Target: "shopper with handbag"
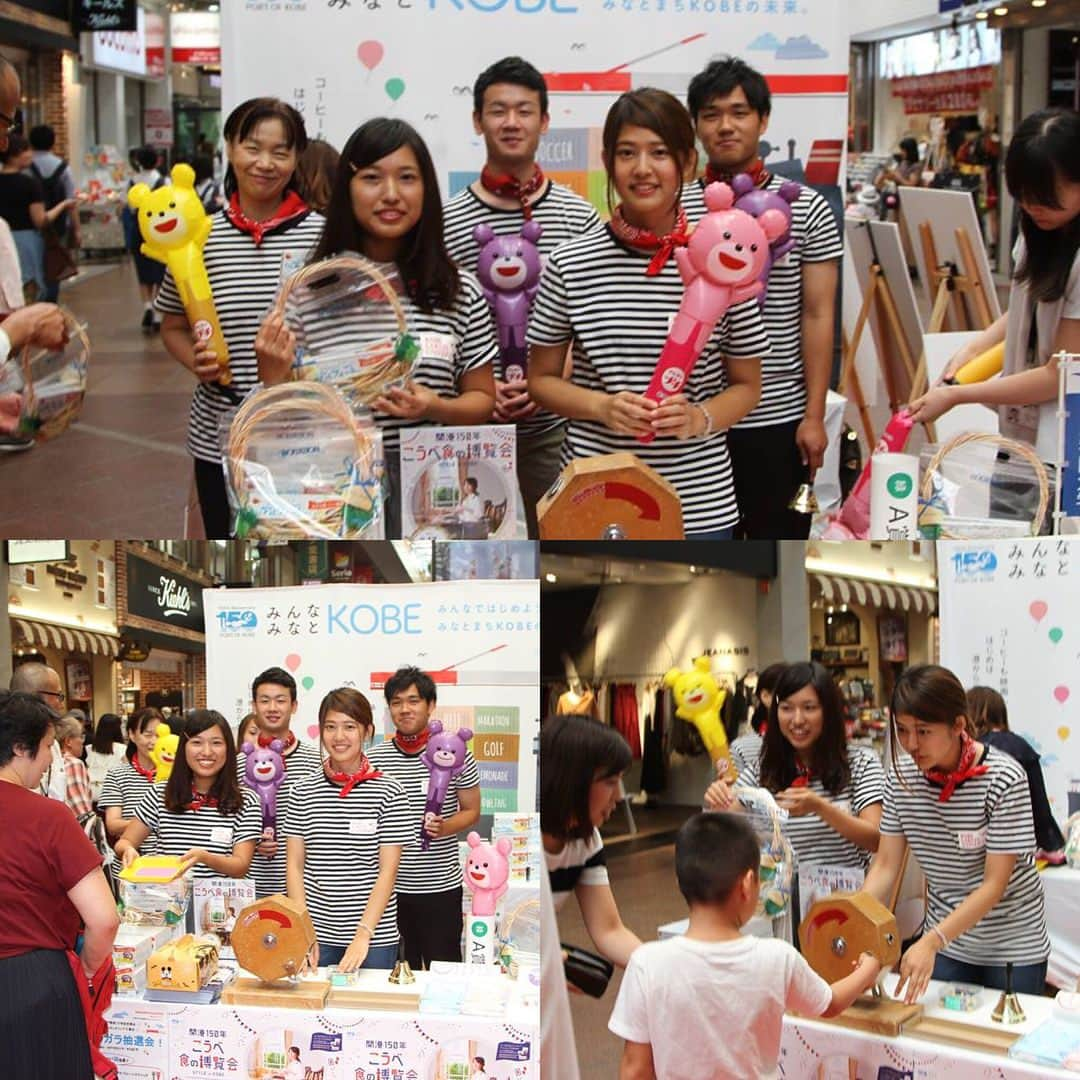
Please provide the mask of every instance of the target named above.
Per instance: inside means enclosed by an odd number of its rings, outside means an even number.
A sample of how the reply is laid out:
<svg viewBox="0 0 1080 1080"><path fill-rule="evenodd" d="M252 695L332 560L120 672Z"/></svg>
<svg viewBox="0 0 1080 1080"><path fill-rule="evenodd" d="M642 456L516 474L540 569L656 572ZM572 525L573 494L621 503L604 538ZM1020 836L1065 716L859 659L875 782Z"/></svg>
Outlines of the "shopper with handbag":
<svg viewBox="0 0 1080 1080"><path fill-rule="evenodd" d="M74 253L81 245L81 228L77 209L75 184L69 164L54 152L56 137L52 126L41 124L31 129L28 137L33 157L27 173L40 182L45 194L45 206L47 211L61 203L67 203L71 208L61 213L55 221L43 230L45 249L44 267L46 287L42 298L49 303L58 300L60 283L74 276L78 272Z"/></svg>

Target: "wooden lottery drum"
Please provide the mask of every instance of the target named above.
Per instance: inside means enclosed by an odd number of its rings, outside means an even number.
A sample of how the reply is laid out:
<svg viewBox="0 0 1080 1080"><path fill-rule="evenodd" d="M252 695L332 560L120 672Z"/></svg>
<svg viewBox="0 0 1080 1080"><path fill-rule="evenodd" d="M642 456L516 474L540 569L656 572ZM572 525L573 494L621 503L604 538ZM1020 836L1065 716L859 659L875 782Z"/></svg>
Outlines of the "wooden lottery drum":
<svg viewBox="0 0 1080 1080"><path fill-rule="evenodd" d="M799 936L802 952L813 969L828 982L832 983L850 974L861 953L871 953L886 969L899 961L901 941L894 914L867 892L859 892L851 895L835 894L819 901L812 906L799 928Z"/></svg>
<svg viewBox="0 0 1080 1080"><path fill-rule="evenodd" d="M231 943L241 967L268 983L298 975L310 949L316 940L315 930L309 914L281 893L258 901L244 908L238 916L231 937Z"/></svg>

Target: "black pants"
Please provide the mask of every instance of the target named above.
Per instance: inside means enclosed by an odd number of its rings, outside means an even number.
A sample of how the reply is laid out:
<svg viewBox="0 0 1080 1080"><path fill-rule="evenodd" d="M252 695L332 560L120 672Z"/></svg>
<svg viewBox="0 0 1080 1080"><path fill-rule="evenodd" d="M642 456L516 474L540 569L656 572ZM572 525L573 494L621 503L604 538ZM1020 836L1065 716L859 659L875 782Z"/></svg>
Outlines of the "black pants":
<svg viewBox="0 0 1080 1080"><path fill-rule="evenodd" d="M752 429L731 429L727 436L734 474L735 489L741 517L735 533L738 539L807 539L811 524L811 515L798 513L787 508L807 475L794 437L800 421L791 422Z"/></svg>
<svg viewBox="0 0 1080 1080"><path fill-rule="evenodd" d="M212 463L196 458L194 461L197 492L207 539L227 539L231 538L230 515L225 477L221 463Z"/></svg>
<svg viewBox="0 0 1080 1080"><path fill-rule="evenodd" d="M460 886L455 889L438 893L409 895L398 893L398 926L406 958L413 969L428 968L434 960L462 963L461 939L463 926L462 905L463 890Z"/></svg>
<svg viewBox="0 0 1080 1080"><path fill-rule="evenodd" d="M72 971L65 953L58 950L36 950L0 960L0 1074L7 1080L92 1080L93 1074L86 1024Z"/></svg>

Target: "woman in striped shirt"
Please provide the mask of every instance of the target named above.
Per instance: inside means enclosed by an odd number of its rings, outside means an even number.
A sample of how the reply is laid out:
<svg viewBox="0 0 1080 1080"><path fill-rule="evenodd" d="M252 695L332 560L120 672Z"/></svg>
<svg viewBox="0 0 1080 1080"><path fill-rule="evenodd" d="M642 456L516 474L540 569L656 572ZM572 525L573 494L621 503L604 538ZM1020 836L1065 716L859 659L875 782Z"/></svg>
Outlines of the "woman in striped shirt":
<svg viewBox="0 0 1080 1080"><path fill-rule="evenodd" d="M486 424L496 403L492 365L499 352L490 310L474 276L459 270L447 253L443 236L442 206L434 164L422 137L404 121L376 117L353 132L342 153L326 217L326 226L311 261L356 251L386 270L395 270L404 284L404 303L409 329L420 349L406 385L389 387L373 404L375 419L382 432L389 487L387 510L387 537L401 537L399 448L401 429L433 424L448 426ZM295 360L296 339L282 315L273 313L265 319L255 343L261 380L268 386L288 379ZM311 350L339 350L351 341L368 341L379 328L372 325L368 312L358 312L351 324L347 313L307 346Z"/></svg>
<svg viewBox="0 0 1080 1080"><path fill-rule="evenodd" d="M157 708L145 707L128 716L126 727L128 742L125 753L127 759L107 772L98 801L98 809L104 811L105 823L110 839L115 840L121 836L147 790L153 786L156 767L150 756L156 737L156 727L165 721L162 713ZM151 854L154 850L154 838L148 838L141 849L143 854Z"/></svg>
<svg viewBox="0 0 1080 1080"><path fill-rule="evenodd" d="M229 724L219 712L203 709L188 713L168 782L153 786L145 795L115 848L125 867L140 854L143 843L154 833L157 838L156 854L179 856L194 870L196 878L223 877L243 878L247 874L262 827L261 813L255 793L242 788L237 777L236 750Z"/></svg>
<svg viewBox="0 0 1080 1080"><path fill-rule="evenodd" d="M300 265L319 238L323 218L312 214L296 190L297 159L308 143L303 119L292 106L271 97L242 102L228 117L224 131L229 164L224 181L228 204L215 216L203 255L228 353L232 383L222 386L217 358L205 341L195 341L175 280L167 272L154 306L163 314L161 337L170 354L198 379L190 414L187 447L195 462L195 479L207 538L220 539L231 536L229 512L220 445L220 431L230 423L236 407L257 381L255 341L261 320L276 298L283 277Z"/></svg>
<svg viewBox="0 0 1080 1080"><path fill-rule="evenodd" d="M783 828L802 866L811 864L866 868L878 846L884 783L882 766L872 749L847 744L842 699L831 674L818 663L787 664L777 679L760 757L746 762L736 786L766 787L789 816ZM707 790L704 803L708 809L726 810L738 805L731 787L720 779Z"/></svg>
<svg viewBox="0 0 1080 1080"><path fill-rule="evenodd" d="M1034 864L1035 838L1027 777L1018 762L993 747L972 740L967 731L967 704L963 686L952 672L932 664L906 670L898 679L892 698L892 766L886 784L879 849L866 878L865 890L888 903L910 847L927 879L927 906L923 936L902 955L896 995L906 988L905 1001L912 1003L924 993L931 978L974 983L1004 989L1007 964L1013 964L1013 989L1034 994L1043 992L1049 952L1042 885Z"/></svg>
<svg viewBox="0 0 1080 1080"><path fill-rule="evenodd" d="M608 112L602 136L609 195L613 187L619 199L607 228L586 234L561 246L549 255L529 321L529 393L536 402L569 420L562 462L629 450L671 482L679 493L687 538L729 539L739 516L725 432L754 408L760 395L760 360L770 349L756 300L734 304L718 322L681 392L658 404L644 397L685 290L672 253L686 238L686 215L680 204L682 181L695 164L694 132L684 106L665 91L647 88L624 93ZM563 378L566 349L573 342L572 378ZM646 445L637 440L646 434L657 437Z"/></svg>
<svg viewBox="0 0 1080 1080"><path fill-rule="evenodd" d="M318 965L334 965L346 972L362 968L392 969L398 952L397 908L394 888L403 845L414 836L406 795L401 783L373 768L364 751L376 732L370 704L358 690L342 687L325 696L319 708L320 737L327 754L323 769L305 776L292 790L283 831L287 844L286 880L289 898L309 910L317 933Z"/></svg>

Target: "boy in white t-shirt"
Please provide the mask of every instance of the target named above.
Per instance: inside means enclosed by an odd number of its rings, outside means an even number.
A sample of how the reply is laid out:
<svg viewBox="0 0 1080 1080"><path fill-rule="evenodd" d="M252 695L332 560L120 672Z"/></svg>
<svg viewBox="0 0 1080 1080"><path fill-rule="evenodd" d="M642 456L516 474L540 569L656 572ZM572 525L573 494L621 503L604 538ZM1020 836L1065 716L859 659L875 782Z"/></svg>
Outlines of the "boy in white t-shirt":
<svg viewBox="0 0 1080 1080"><path fill-rule="evenodd" d="M837 1016L876 981L881 964L866 952L860 956L853 972L830 986L810 968L806 960L787 942L741 935L740 929L754 914L758 899L759 841L743 815L711 812L696 815L683 825L676 839L676 871L680 889L691 910L686 936L643 945L632 953L609 1024L610 1031L626 1040L619 1080L766 1080L775 1076L785 1009L812 1016Z"/></svg>

